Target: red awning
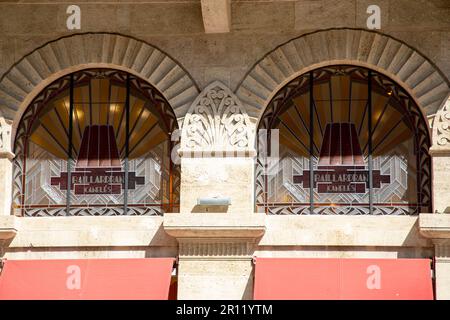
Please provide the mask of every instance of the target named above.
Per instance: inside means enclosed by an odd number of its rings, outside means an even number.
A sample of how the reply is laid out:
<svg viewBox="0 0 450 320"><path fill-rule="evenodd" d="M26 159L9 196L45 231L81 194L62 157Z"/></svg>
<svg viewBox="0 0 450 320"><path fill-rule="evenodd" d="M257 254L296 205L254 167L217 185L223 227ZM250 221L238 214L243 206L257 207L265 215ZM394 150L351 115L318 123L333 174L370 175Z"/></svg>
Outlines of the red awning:
<svg viewBox="0 0 450 320"><path fill-rule="evenodd" d="M259 300L268 299L307 300L318 299L331 300L433 300L433 294L430 261L429 259L311 259L289 258L256 258L254 298Z"/></svg>
<svg viewBox="0 0 450 320"><path fill-rule="evenodd" d="M129 300L133 299L140 300L150 299L159 300L168 300L174 258L150 258L148 259L91 259L69 260L5 260L0 277L0 299L15 300L73 300L80 299L85 300L118 299Z"/></svg>

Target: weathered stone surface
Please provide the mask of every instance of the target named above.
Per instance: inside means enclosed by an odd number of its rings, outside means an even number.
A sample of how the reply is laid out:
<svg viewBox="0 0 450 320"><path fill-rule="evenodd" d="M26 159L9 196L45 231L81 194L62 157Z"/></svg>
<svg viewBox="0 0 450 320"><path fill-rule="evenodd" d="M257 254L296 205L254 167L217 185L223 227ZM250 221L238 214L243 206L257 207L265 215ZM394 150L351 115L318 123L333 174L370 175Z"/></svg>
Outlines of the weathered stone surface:
<svg viewBox="0 0 450 320"><path fill-rule="evenodd" d="M9 216L1 215L0 216L0 253L2 250L1 246L5 246L4 245L3 241L11 241L11 239L13 239L17 232L17 227L16 222L17 218L15 216L7 215ZM0 257L1 259L1 254Z"/></svg>
<svg viewBox="0 0 450 320"><path fill-rule="evenodd" d="M419 223L420 231L423 236L432 240L435 248L435 264L436 286L436 298L439 300L446 300L450 299L450 276L449 278L450 270L450 214L421 214L419 218Z"/></svg>
<svg viewBox="0 0 450 320"><path fill-rule="evenodd" d="M450 13L450 8L448 1L436 0L422 0L414 1L413 6L411 1L405 0L390 1L389 17L389 26L393 29L401 28L408 25L410 30L418 30L422 31L437 28L450 28L450 23L448 17Z"/></svg>
<svg viewBox="0 0 450 320"><path fill-rule="evenodd" d="M201 0L202 9L202 13L204 28L206 33L223 33L230 32L231 28L231 0Z"/></svg>
<svg viewBox="0 0 450 320"><path fill-rule="evenodd" d="M169 101L177 116L184 116L176 108L181 108L185 113L187 106L198 93L196 85L182 67L160 50L140 41L127 37L105 33L98 33L69 36L47 44L24 58L0 80L0 102L3 106L1 111L6 118L12 119L20 117L31 97L35 95L59 75L65 74L76 71L88 66L92 67L99 66L117 68L131 72L147 80L158 89Z"/></svg>
<svg viewBox="0 0 450 320"><path fill-rule="evenodd" d="M203 33L204 31L202 20L200 0L199 2L179 3L159 3L155 4L149 3L145 4L134 4L130 5L130 32L134 34L178 34Z"/></svg>
<svg viewBox="0 0 450 320"><path fill-rule="evenodd" d="M427 115L433 115L443 103L450 89L447 79L429 62L431 68L421 68L421 72L417 72L427 59L412 48L386 35L380 35L379 33L352 29L339 29L314 32L292 40L271 52L254 66L237 89L237 95L245 104L250 116L259 117L273 95L288 81L312 68L328 64L347 63L363 65L385 73L392 78L403 83L408 83L412 86L406 88L416 98ZM288 55L281 54L285 46L292 53ZM296 46L298 56L294 58L292 44ZM408 81L412 74L417 81ZM254 86L255 80L259 81L261 86ZM376 48L381 45L385 46L383 50ZM340 60L345 53L346 59ZM303 64L297 63L301 59Z"/></svg>
<svg viewBox="0 0 450 320"><path fill-rule="evenodd" d="M299 1L295 2L295 27L297 30L312 29L321 29L337 27L354 27L356 18L355 15L355 0L348 0L338 1L331 3L328 1L321 0L319 1Z"/></svg>
<svg viewBox="0 0 450 320"><path fill-rule="evenodd" d="M425 237L431 239L450 239L450 214L421 214L419 218L419 223L420 233Z"/></svg>
<svg viewBox="0 0 450 320"><path fill-rule="evenodd" d="M352 246L341 246L337 247L325 246L290 246L286 247L276 246L259 246L254 254L258 257L289 258L329 258L368 259L386 259L409 258L413 259L422 258L426 259L434 255L434 249L432 246L428 247L385 247L361 246L356 247Z"/></svg>
<svg viewBox="0 0 450 320"><path fill-rule="evenodd" d="M179 274L178 279L178 299L186 299L193 300L200 299L217 300L240 299L252 299L253 293L253 267L250 259L246 261L229 261L225 262L220 260L216 261L185 261L181 260L178 269Z"/></svg>
<svg viewBox="0 0 450 320"><path fill-rule="evenodd" d="M267 32L269 33L280 32L293 29L294 25L294 9L295 3L291 1L282 1L278 2L232 2L232 31L251 32Z"/></svg>
<svg viewBox="0 0 450 320"><path fill-rule="evenodd" d="M173 213L164 215L164 230L170 235L177 238L242 238L257 238L263 235L265 230L265 221L266 217L264 214L248 213L241 214L217 213L212 214L202 213L189 213L183 212L181 213Z"/></svg>
<svg viewBox="0 0 450 320"><path fill-rule="evenodd" d="M258 245L263 246L340 246L355 247L362 246L385 247L431 247L431 243L419 235L418 224L417 217L411 216L267 216L266 221L266 231Z"/></svg>
<svg viewBox="0 0 450 320"><path fill-rule="evenodd" d="M53 34L66 30L65 19L63 24L59 23L61 16L68 17L65 13L67 6L62 6L53 4L41 5L27 4L13 5L4 3L0 5L0 28L4 34L38 35L41 34Z"/></svg>
<svg viewBox="0 0 450 320"><path fill-rule="evenodd" d="M25 250L29 247L39 248L48 247L99 247L132 246L138 247L169 246L176 246L175 240L167 235L164 231L162 227L163 218L158 216L143 216L79 217L42 217L30 218L26 217L16 218L16 223L18 234L9 247L18 250Z"/></svg>
<svg viewBox="0 0 450 320"><path fill-rule="evenodd" d="M231 205L225 209L231 214L253 212L253 171L254 163L252 158L220 158L220 162L215 158L189 158L183 157L181 160L181 169L183 173L181 177L181 194L180 212L203 212L214 209L196 205L198 197L227 197L231 198Z"/></svg>
<svg viewBox="0 0 450 320"><path fill-rule="evenodd" d="M135 258L169 257L177 257L177 246L157 247L143 247L115 246L113 247L62 247L55 250L55 248L33 248L29 247L19 250L16 248L5 248L3 258L14 260L54 259L95 259L112 258L116 259Z"/></svg>
<svg viewBox="0 0 450 320"><path fill-rule="evenodd" d="M447 81L450 75L449 1L443 0L397 1L380 0L375 3L369 0L321 1L232 1L232 33L220 35L205 35L199 0L78 1L82 10L82 30L66 30L66 8L72 1L64 0L54 4L41 0L31 0L26 2L12 1L0 4L0 113L10 119L17 119L30 100L50 82L66 73L89 67L101 66L122 68L151 81L172 104L181 122L199 91L215 80L219 80L236 92L254 124L272 95L292 78L308 69L331 63L347 63L372 67L403 83L430 118L441 108L449 92ZM182 243L179 251L177 242L164 231L161 217L78 217L22 219L4 215L0 217L0 235L16 236L5 250L4 257L12 259L113 258L165 256L181 256L179 270L179 298L252 298L253 277L250 254L278 257L403 258L426 258L433 255L433 243L420 235L416 217L333 217L266 216L266 233L257 248L250 248L247 242L217 240L198 243ZM251 159L235 159L223 162L212 159L183 159L182 188L182 214L186 214L186 235L197 236L196 219L208 215L208 223L198 222L197 226L206 230L206 235L212 236L223 221L222 216L230 217L236 227L247 226L260 218L253 219L253 163ZM447 142L434 150L433 197L435 210L442 212L449 206L449 153ZM436 259L437 299L450 298L450 270L448 244L435 241ZM197 197L205 195L222 195L231 197L232 204L226 213L200 213L191 221L192 211L206 211L206 208L195 208ZM329 30L320 34L303 35L308 32L335 27L366 28L368 4L378 4L381 9L381 30L374 33L362 30ZM10 178L11 163L7 157L0 161L0 214L9 214ZM433 136L433 143L447 136L446 123L434 120L435 128L442 132ZM438 220L435 236L446 228L445 215L426 215ZM94 34L103 31L127 35ZM23 58L49 41L53 42ZM3 74L22 59L7 75ZM73 34L95 32L81 36ZM71 36L58 41L54 41L63 36ZM207 253L202 258L197 252Z"/></svg>

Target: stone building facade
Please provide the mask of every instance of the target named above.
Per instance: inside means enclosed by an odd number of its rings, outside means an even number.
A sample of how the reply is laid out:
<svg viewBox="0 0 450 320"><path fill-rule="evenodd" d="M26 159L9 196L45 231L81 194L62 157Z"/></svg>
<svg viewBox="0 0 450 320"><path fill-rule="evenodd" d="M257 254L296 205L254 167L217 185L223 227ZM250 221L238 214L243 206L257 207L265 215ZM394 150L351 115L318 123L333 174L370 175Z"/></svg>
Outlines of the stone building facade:
<svg viewBox="0 0 450 320"><path fill-rule="evenodd" d="M173 257L177 259L176 277L179 299L253 299L255 258L432 259L436 299L450 299L450 214L450 97L450 2L445 0L394 0L294 1L288 0L206 1L200 0L152 1L78 1L81 12L81 29L68 30L66 22L70 15L66 11L71 2L13 1L0 3L0 227L1 257L10 260L129 258ZM289 85L299 89L302 78L315 86L321 70L333 72L328 81L332 95L337 76L353 77L346 68L355 68L360 83L377 83L411 108L411 144L405 143L405 157L417 157L417 161L399 161L377 169L377 155L367 151L360 138L362 156L372 162L368 175L367 204L359 212L353 211L354 199L348 212L334 210L336 200L323 200L325 213L317 214L313 209L320 196L293 182L291 166L280 174L290 176L276 187L290 199L277 211L278 192L273 201L257 198L271 192L258 173L258 129L273 129L271 114L279 114L278 105L284 105L290 96ZM80 157L84 137L78 111L89 106L91 111L90 130L110 124L92 115L92 104L113 103L94 100L96 85L119 91L126 87L126 101L117 102L128 134L120 141L120 130L115 127L118 152L127 154L127 159L119 170L124 190L103 192L81 191L53 184L56 178L78 177L77 170L95 170L88 164L83 167L80 160L104 159L104 155ZM161 107L155 121L166 134L165 148L150 143L159 137L159 130L143 149L154 151L153 157L143 155L131 133L135 128L137 137L145 130L144 111L133 117L140 100ZM387 190L390 203L417 203L412 211L398 211L377 207L376 199L382 192L374 187L374 171L389 175L391 185L398 167L405 171L406 189ZM38 125L57 120L56 91L63 96L62 110L74 108L72 116L62 120L63 128L54 128L52 145L75 146L68 162L44 142L46 136ZM158 178L154 195L149 190L136 207L131 204L139 195L139 173L146 178L144 188L149 188L148 179ZM381 11L381 29L369 31L367 7L377 4ZM291 159L302 157L312 164L318 150L309 154L299 151ZM304 190L307 203L303 212L292 198L301 198ZM49 152L39 159L32 143ZM37 167L34 171L24 165L26 157L32 159ZM297 138L307 144L316 140L299 134ZM162 206L156 208L148 204L149 198L158 200ZM421 184L418 195L407 190ZM173 150L168 164L162 160ZM377 121L372 123L375 142ZM90 93L78 96L85 86ZM225 201L219 205L210 204L218 199ZM374 117L381 116L374 105ZM362 135L369 130L361 124ZM361 92L371 92L361 84ZM69 131L70 120L77 123ZM114 165L101 169L111 172ZM310 123L307 132L315 132Z"/></svg>

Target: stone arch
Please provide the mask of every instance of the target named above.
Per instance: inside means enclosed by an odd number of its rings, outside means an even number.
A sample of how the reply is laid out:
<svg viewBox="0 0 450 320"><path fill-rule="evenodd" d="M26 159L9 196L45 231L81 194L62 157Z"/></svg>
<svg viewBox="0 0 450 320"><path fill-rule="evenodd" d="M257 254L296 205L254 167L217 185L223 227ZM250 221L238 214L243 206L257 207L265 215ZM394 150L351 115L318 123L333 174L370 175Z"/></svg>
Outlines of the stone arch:
<svg viewBox="0 0 450 320"><path fill-rule="evenodd" d="M199 90L193 79L179 63L159 49L143 41L128 36L112 33L83 33L63 37L49 42L23 57L6 72L0 79L0 116L13 121L12 136L14 138L17 126L23 113L34 98L48 85L57 79L67 74L87 68L110 68L125 71L135 75L147 81L157 89L171 105L177 118L183 117L193 100L197 97Z"/></svg>
<svg viewBox="0 0 450 320"><path fill-rule="evenodd" d="M383 33L361 29L338 28L318 31L300 36L277 47L260 60L252 67L238 86L235 92L246 108L249 115L259 120L268 104L276 93L291 80L308 71L329 65L348 64L370 68L391 78L404 88L421 108L422 113L428 117L435 115L444 105L450 90L450 82L440 70L428 59L422 54L405 43Z"/></svg>

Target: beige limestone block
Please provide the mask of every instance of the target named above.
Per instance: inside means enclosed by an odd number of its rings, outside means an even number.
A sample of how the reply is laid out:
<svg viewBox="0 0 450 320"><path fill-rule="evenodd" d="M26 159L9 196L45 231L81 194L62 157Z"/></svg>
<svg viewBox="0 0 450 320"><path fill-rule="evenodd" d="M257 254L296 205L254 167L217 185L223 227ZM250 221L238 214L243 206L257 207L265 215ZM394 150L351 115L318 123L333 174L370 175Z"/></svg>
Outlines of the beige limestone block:
<svg viewBox="0 0 450 320"><path fill-rule="evenodd" d="M435 269L436 295L436 299L441 300L450 300L450 239L434 239L435 247ZM450 233L447 228L447 238L450 238Z"/></svg>
<svg viewBox="0 0 450 320"><path fill-rule="evenodd" d="M205 33L221 33L230 32L231 28L231 0L201 0L203 23L204 23Z"/></svg>
<svg viewBox="0 0 450 320"><path fill-rule="evenodd" d="M180 212L210 212L218 209L213 207L197 206L197 199L201 197L227 197L231 198L231 205L224 208L220 208L221 212L238 213L247 213L254 212L253 203L253 177L254 163L252 158L189 158L183 157L181 160L181 170L183 173L181 177L181 194Z"/></svg>
<svg viewBox="0 0 450 320"><path fill-rule="evenodd" d="M0 216L5 215L11 215L12 188L12 164L10 159L6 158L0 158Z"/></svg>
<svg viewBox="0 0 450 320"><path fill-rule="evenodd" d="M433 185L433 207L435 212L450 212L450 157L437 155L432 157L433 165L433 177L432 181Z"/></svg>
<svg viewBox="0 0 450 320"><path fill-rule="evenodd" d="M176 34L203 33L204 31L202 19L201 6L200 2L178 3L161 2L157 3L136 3L130 4L130 30L132 34L165 34L163 35Z"/></svg>
<svg viewBox="0 0 450 320"><path fill-rule="evenodd" d="M420 231L423 236L432 239L435 247L435 271L436 293L436 298L439 300L450 300L450 214L420 214L419 221Z"/></svg>
<svg viewBox="0 0 450 320"><path fill-rule="evenodd" d="M168 213L164 215L164 230L170 235L178 239L189 238L257 238L264 234L265 228L265 223L266 215L254 213L237 215L225 213L216 213L212 214L206 213Z"/></svg>
<svg viewBox="0 0 450 320"><path fill-rule="evenodd" d="M177 246L176 241L165 233L162 226L163 217L157 216L91 216L86 217L78 216L69 216L67 217L24 217L16 218L16 223L18 232L17 235L11 243L9 248L44 247L97 247L102 246L107 247L116 246L120 247L129 246L142 246L146 247L161 246Z"/></svg>
<svg viewBox="0 0 450 320"><path fill-rule="evenodd" d="M19 260L28 259L32 260L39 259L102 259L109 258L116 259L139 258L168 257L177 257L177 247L173 246L157 247L151 247L147 248L143 247L131 247L127 246L121 247L103 247L74 247L52 248L33 248L29 247L25 248L14 248L4 247L4 258Z"/></svg>
<svg viewBox="0 0 450 320"><path fill-rule="evenodd" d="M270 215L266 217L266 231L258 245L263 246L359 246L400 247L404 246L413 247L431 247L430 241L420 235L418 227L418 218L414 216L333 216L308 215L298 216L292 215L278 216Z"/></svg>
<svg viewBox="0 0 450 320"><path fill-rule="evenodd" d="M10 241L16 235L17 231L17 223L16 225L17 218L14 216L10 215L4 216L6 215L0 215L0 246L2 246L3 245L1 241Z"/></svg>
<svg viewBox="0 0 450 320"><path fill-rule="evenodd" d="M321 0L322 1L299 1L295 3L295 27L297 30L310 29L319 29L335 27L354 27L356 19L355 14L355 4L353 0L347 0L330 2Z"/></svg>
<svg viewBox="0 0 450 320"><path fill-rule="evenodd" d="M293 30L295 17L294 6L294 1L278 1L274 2L258 1L233 1L231 14L232 18L232 31L249 32L268 32L273 33Z"/></svg>
<svg viewBox="0 0 450 320"><path fill-rule="evenodd" d="M450 300L450 261L436 261L435 269L436 285L436 300Z"/></svg>
<svg viewBox="0 0 450 320"><path fill-rule="evenodd" d="M193 261L189 260L185 261L180 258L178 269L178 299L196 300L201 299L211 300L252 299L253 291L253 268L251 260L243 261Z"/></svg>
<svg viewBox="0 0 450 320"><path fill-rule="evenodd" d="M428 247L397 247L375 246L350 246L346 247L342 246L337 247L335 246L259 246L254 253L255 256L260 257L293 258L343 258L386 259L409 258L431 258L434 254L434 249L432 246Z"/></svg>

